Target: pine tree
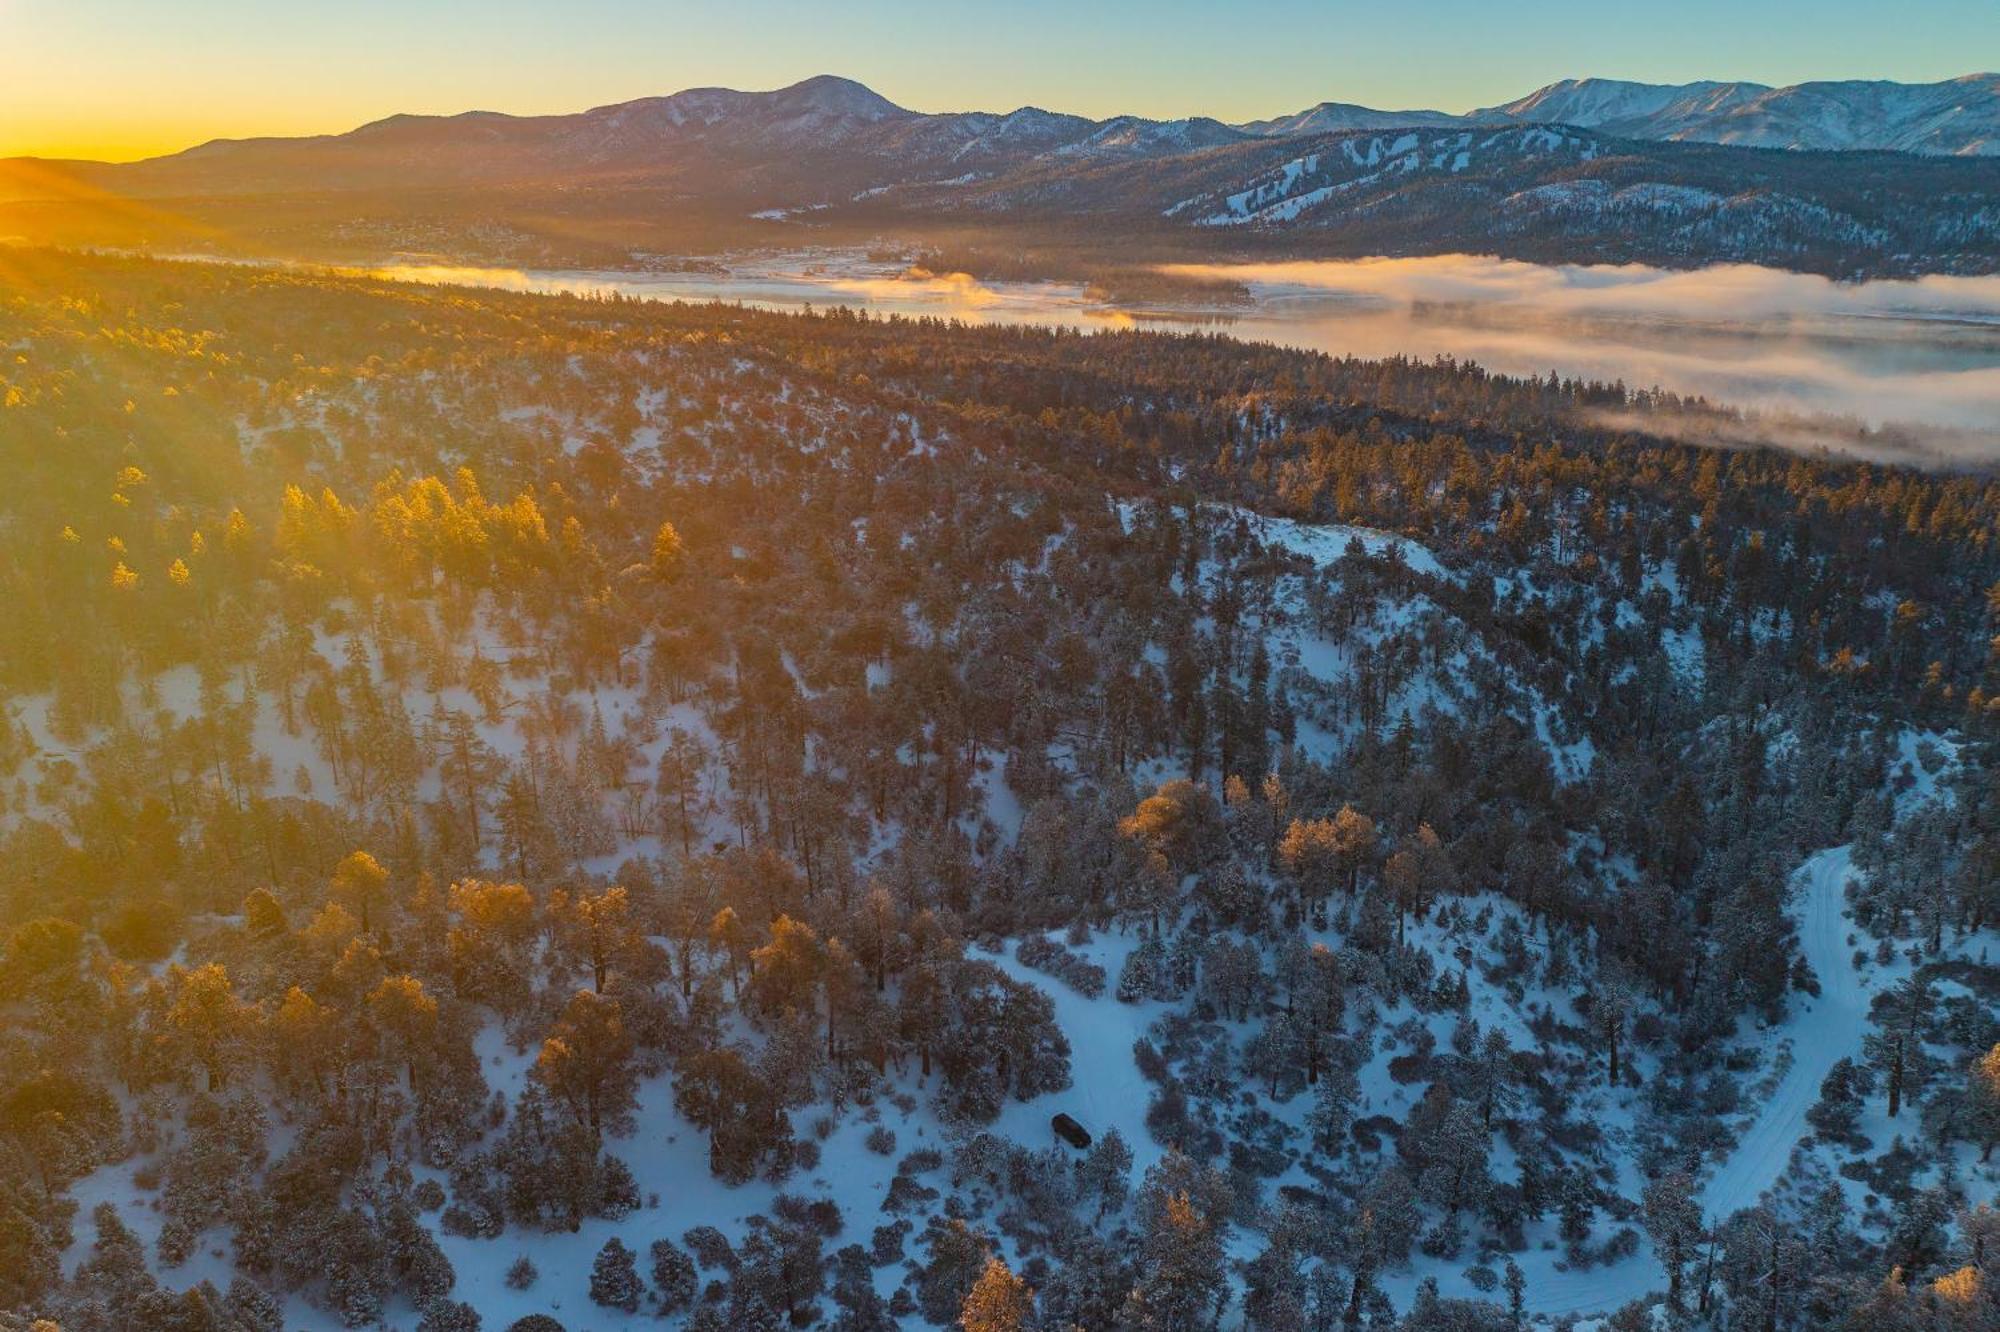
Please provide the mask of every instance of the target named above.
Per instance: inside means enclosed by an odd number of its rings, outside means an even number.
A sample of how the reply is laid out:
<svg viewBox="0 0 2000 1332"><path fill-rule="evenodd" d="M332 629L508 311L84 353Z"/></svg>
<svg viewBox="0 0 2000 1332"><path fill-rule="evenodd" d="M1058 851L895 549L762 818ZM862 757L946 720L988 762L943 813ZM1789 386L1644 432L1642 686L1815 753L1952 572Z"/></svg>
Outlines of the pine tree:
<svg viewBox="0 0 2000 1332"><path fill-rule="evenodd" d="M1324 819L1310 820L1292 819L1275 848L1278 862L1295 887L1301 912L1324 901L1341 869L1341 842L1333 821Z"/></svg>
<svg viewBox="0 0 2000 1332"><path fill-rule="evenodd" d="M1306 1120L1315 1147L1322 1152L1337 1154L1343 1150L1360 1092L1359 1081L1343 1064L1336 1062L1314 1088L1314 1102Z"/></svg>
<svg viewBox="0 0 2000 1332"><path fill-rule="evenodd" d="M1110 1127L1094 1140L1079 1169L1084 1197L1097 1199L1096 1217L1101 1219L1107 1212L1123 1206L1129 1192L1129 1175L1133 1162L1132 1152L1117 1127Z"/></svg>
<svg viewBox="0 0 2000 1332"><path fill-rule="evenodd" d="M628 958L637 945L628 892L623 886L614 886L595 894L558 892L551 899L548 913L564 958L590 970L593 990L602 995L612 967Z"/></svg>
<svg viewBox="0 0 2000 1332"><path fill-rule="evenodd" d="M259 1285L240 1276L231 1279L221 1303L221 1324L231 1332L283 1332L283 1309L276 1297Z"/></svg>
<svg viewBox="0 0 2000 1332"><path fill-rule="evenodd" d="M659 757L655 785L661 812L666 818L668 833L678 841L684 863L691 857L692 840L699 827L701 813L698 800L702 777L708 766L709 755L702 742L684 730L675 729Z"/></svg>
<svg viewBox="0 0 2000 1332"><path fill-rule="evenodd" d="M1622 966L1607 958L1600 964L1597 982L1590 994L1592 1023L1607 1052L1608 1082L1615 1088L1621 1080L1621 1042L1635 997L1634 985Z"/></svg>
<svg viewBox="0 0 2000 1332"><path fill-rule="evenodd" d="M919 1306L927 1319L942 1326L960 1314L967 1298L984 1273L992 1249L986 1240L960 1221L932 1217L923 1236L927 1256L916 1276L916 1292Z"/></svg>
<svg viewBox="0 0 2000 1332"><path fill-rule="evenodd" d="M1199 1209L1184 1191L1167 1195L1146 1217L1141 1244L1141 1277L1126 1304L1124 1323L1136 1332L1177 1332L1209 1324L1219 1311L1219 1302L1227 1290L1220 1227Z"/></svg>
<svg viewBox="0 0 2000 1332"><path fill-rule="evenodd" d="M333 899L353 909L360 920L363 934L371 931L374 912L379 911L386 895L387 871L368 851L356 850L344 857L335 868L330 885Z"/></svg>
<svg viewBox="0 0 2000 1332"><path fill-rule="evenodd" d="M1161 1332L1204 1325L1218 1315L1227 1292L1223 1239L1232 1194L1225 1176L1173 1151L1148 1171L1136 1207L1140 1237L1140 1276L1125 1304L1123 1322L1142 1332Z"/></svg>
<svg viewBox="0 0 2000 1332"><path fill-rule="evenodd" d="M1366 1221L1368 1239L1367 1252L1377 1263L1396 1264L1406 1260L1421 1222L1416 1192L1406 1173L1396 1165L1388 1165L1378 1171L1363 1194L1360 1212Z"/></svg>
<svg viewBox="0 0 2000 1332"><path fill-rule="evenodd" d="M1691 1179L1683 1172L1662 1176L1650 1182L1643 1193L1643 1222L1669 1278L1668 1300L1670 1309L1677 1315L1683 1311L1683 1279L1685 1267L1703 1235L1702 1211L1694 1196Z"/></svg>
<svg viewBox="0 0 2000 1332"><path fill-rule="evenodd" d="M543 1045L533 1070L534 1077L584 1122L595 1136L625 1124L636 1107L636 1075L632 1067L632 1042L624 1027L619 1003L588 990L579 990L570 1000Z"/></svg>
<svg viewBox="0 0 2000 1332"><path fill-rule="evenodd" d="M1793 1226L1765 1205L1739 1211L1717 1227L1716 1236L1721 1252L1719 1264L1723 1282L1733 1301L1747 1312L1755 1309L1758 1325L1767 1329L1784 1326L1787 1313L1807 1278L1802 1269L1803 1245Z"/></svg>
<svg viewBox="0 0 2000 1332"><path fill-rule="evenodd" d="M672 522L662 522L654 535L650 556L652 573L661 583L670 584L678 580L684 570L685 562L684 543Z"/></svg>
<svg viewBox="0 0 2000 1332"><path fill-rule="evenodd" d="M731 1282L730 1312L735 1326L757 1326L756 1319L763 1315L772 1326L797 1325L825 1286L825 1276L820 1233L811 1227L780 1222L768 1223L753 1217L750 1230L739 1250L740 1265Z"/></svg>
<svg viewBox="0 0 2000 1332"><path fill-rule="evenodd" d="M1142 943L1127 955L1121 969L1115 992L1117 999L1123 1003L1136 1003L1151 999L1161 987L1167 959L1165 946L1157 937L1149 933Z"/></svg>
<svg viewBox="0 0 2000 1332"><path fill-rule="evenodd" d="M393 1069L399 1066L413 1090L418 1084L420 1068L432 1061L437 1040L438 1008L436 1000L426 993L422 982L412 975L385 978L370 993L367 1000L367 1019L376 1032L384 1061Z"/></svg>
<svg viewBox="0 0 2000 1332"><path fill-rule="evenodd" d="M429 1304L419 1322L417 1332L481 1332L483 1321L478 1311L470 1304L442 1299Z"/></svg>
<svg viewBox="0 0 2000 1332"><path fill-rule="evenodd" d="M989 1258L982 1273L965 1299L959 1315L959 1326L966 1332L1026 1332L1033 1314L1033 1296L1028 1288L998 1256Z"/></svg>
<svg viewBox="0 0 2000 1332"><path fill-rule="evenodd" d="M1933 1006L1928 981L1919 973L1913 973L1876 1002L1878 1029L1864 1039L1864 1053L1883 1076L1888 1100L1887 1113L1892 1118L1896 1117L1906 1096L1920 1088L1929 1076L1930 1057L1925 1051L1920 1025Z"/></svg>
<svg viewBox="0 0 2000 1332"><path fill-rule="evenodd" d="M1512 1110L1518 1095L1513 1084L1513 1052L1504 1034L1497 1026L1486 1031L1477 1049L1465 1062L1464 1093L1467 1099L1479 1107L1482 1123L1491 1128L1496 1115L1504 1115Z"/></svg>
<svg viewBox="0 0 2000 1332"><path fill-rule="evenodd" d="M654 1241L650 1247L651 1274L660 1313L672 1315L692 1305L699 1289L697 1271L690 1256L670 1240L662 1238Z"/></svg>
<svg viewBox="0 0 2000 1332"><path fill-rule="evenodd" d="M1836 1061L1821 1083L1819 1100L1806 1114L1807 1121L1819 1134L1838 1141L1853 1133L1858 1122L1864 1091L1870 1075L1850 1058L1843 1057Z"/></svg>
<svg viewBox="0 0 2000 1332"><path fill-rule="evenodd" d="M1992 1048L1974 1060L1971 1069L1969 1096L1973 1123L1973 1134L1981 1149L1981 1161L1988 1160L2000 1138L2000 1043L1996 1043Z"/></svg>
<svg viewBox="0 0 2000 1332"><path fill-rule="evenodd" d="M591 1302L603 1307L618 1309L629 1314L637 1311L645 1293L645 1286L637 1271L633 1252L614 1236L605 1243L594 1260L589 1285Z"/></svg>
<svg viewBox="0 0 2000 1332"><path fill-rule="evenodd" d="M143 1244L126 1224L114 1205L108 1202L98 1204L91 1212L96 1234L87 1259L77 1273L77 1283L113 1308L128 1305L157 1285L149 1269Z"/></svg>
<svg viewBox="0 0 2000 1332"><path fill-rule="evenodd" d="M1350 895L1358 893L1362 872L1374 852L1377 842L1377 829L1373 820L1350 806L1343 806L1332 821L1333 848L1339 865L1348 877L1347 887Z"/></svg>
<svg viewBox="0 0 2000 1332"><path fill-rule="evenodd" d="M257 1020L257 1010L237 997L226 969L216 962L190 970L171 966L168 975L174 994L166 1017L191 1061L204 1069L207 1090L213 1094L225 1088L241 1060L244 1045L253 1033Z"/></svg>

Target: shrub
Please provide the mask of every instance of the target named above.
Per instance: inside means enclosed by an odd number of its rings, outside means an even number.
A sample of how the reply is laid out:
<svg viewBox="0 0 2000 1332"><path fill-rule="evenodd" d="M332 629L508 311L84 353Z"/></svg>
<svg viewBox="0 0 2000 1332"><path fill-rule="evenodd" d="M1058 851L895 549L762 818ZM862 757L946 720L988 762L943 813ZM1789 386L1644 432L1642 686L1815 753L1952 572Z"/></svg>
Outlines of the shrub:
<svg viewBox="0 0 2000 1332"><path fill-rule="evenodd" d="M1054 977L1089 998L1100 998L1106 990L1107 976L1105 969L1072 952L1057 941L1038 935L1032 935L1017 945L1016 956L1022 964Z"/></svg>
<svg viewBox="0 0 2000 1332"><path fill-rule="evenodd" d="M945 1162L940 1150L927 1147L916 1149L907 1154L898 1165L898 1174L908 1176L923 1174L939 1169Z"/></svg>
<svg viewBox="0 0 2000 1332"><path fill-rule="evenodd" d="M883 1211L893 1214L920 1209L940 1197L938 1190L919 1183L912 1175L897 1174L892 1181L881 1206Z"/></svg>
<svg viewBox="0 0 2000 1332"><path fill-rule="evenodd" d="M699 1225L684 1232L682 1239L685 1246L703 1268L733 1270L736 1264L734 1251L727 1237L713 1226Z"/></svg>
<svg viewBox="0 0 2000 1332"><path fill-rule="evenodd" d="M1133 1057L1139 1072L1150 1082L1162 1083L1168 1074L1167 1062L1150 1040L1140 1036L1135 1042L1133 1048Z"/></svg>
<svg viewBox="0 0 2000 1332"><path fill-rule="evenodd" d="M905 1220L898 1220L890 1224L876 1227L872 1232L868 1259L874 1267L883 1267L899 1261L904 1257L904 1242L912 1227L911 1223Z"/></svg>

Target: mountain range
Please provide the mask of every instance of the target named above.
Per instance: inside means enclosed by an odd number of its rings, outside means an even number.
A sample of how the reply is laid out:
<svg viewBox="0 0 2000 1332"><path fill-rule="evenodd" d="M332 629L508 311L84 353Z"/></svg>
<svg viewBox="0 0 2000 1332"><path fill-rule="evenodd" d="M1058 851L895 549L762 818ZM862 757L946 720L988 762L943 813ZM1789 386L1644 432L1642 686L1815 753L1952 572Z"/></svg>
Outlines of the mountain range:
<svg viewBox="0 0 2000 1332"><path fill-rule="evenodd" d="M1564 79L1506 103L1457 115L1431 110L1384 112L1345 103L1325 102L1293 114L1237 126L1248 134L1269 135L1399 127L1477 127L1512 124L1555 124L1592 129L1634 140L1713 143L1750 147L1819 151L1896 151L1945 156L2000 156L2000 74L1980 73L1925 85L1882 81L1816 81L1781 87L1745 82L1698 81L1681 84L1652 84L1600 78Z"/></svg>
<svg viewBox="0 0 2000 1332"><path fill-rule="evenodd" d="M247 196L329 199L463 200L482 208L502 194L536 194L538 215L615 204L630 215L704 211L719 217L826 225L841 218L1060 219L1117 214L1133 229L1157 227L1182 235L1306 234L1310 248L1385 252L1496 245L1527 256L1690 263L1737 259L1833 272L1991 271L2000 265L2000 75L1980 74L1936 84L1806 83L1783 89L1744 83L1640 84L1593 78L1552 84L1516 101L1459 115L1325 102L1285 117L1234 125L1203 117L1091 119L1027 106L1008 113L908 111L855 81L824 75L769 93L702 88L565 115L396 115L338 135L217 141L136 164L0 160L0 204L81 198L242 200Z"/></svg>
<svg viewBox="0 0 2000 1332"><path fill-rule="evenodd" d="M1782 87L1745 82L1700 81L1667 85L1598 78L1564 79L1506 103L1457 115L1431 110L1385 112L1329 101L1290 115L1237 127L1260 135L1411 126L1482 126L1535 123L1594 129L1626 138L1818 151L1885 150L1948 156L2000 155L2000 75L1982 73L1930 84L1910 84L1882 81L1817 81Z"/></svg>
<svg viewBox="0 0 2000 1332"><path fill-rule="evenodd" d="M1742 146L1825 151L1886 150L1957 156L2000 155L2000 75L1984 72L1938 83L1914 85L1882 81L1820 81L1779 88L1745 82L1656 85L1601 79L1566 80L1499 107L1471 113L1474 123L1494 119L1572 124L1635 139L1722 143Z"/></svg>
<svg viewBox="0 0 2000 1332"><path fill-rule="evenodd" d="M1038 154L1070 159L1166 156L1239 143L1356 130L1564 125L1636 140L1828 151L1884 150L1943 156L2000 156L2000 74L1976 74L1938 83L1811 82L1780 88L1752 83L1703 81L1668 86L1589 77L1553 83L1514 101L1457 115L1433 110L1381 110L1331 101L1272 119L1230 125L1202 116L1160 121L1124 115L1101 120L1025 107L1006 114L910 112L857 82L826 74L764 94L706 87L564 115L519 117L480 110L452 116L396 115L338 135L212 141L180 153L131 164L48 163L126 192L248 191L297 186L303 174L319 187L645 174L685 175L710 153L742 166L808 149L828 159L887 159L978 174Z"/></svg>

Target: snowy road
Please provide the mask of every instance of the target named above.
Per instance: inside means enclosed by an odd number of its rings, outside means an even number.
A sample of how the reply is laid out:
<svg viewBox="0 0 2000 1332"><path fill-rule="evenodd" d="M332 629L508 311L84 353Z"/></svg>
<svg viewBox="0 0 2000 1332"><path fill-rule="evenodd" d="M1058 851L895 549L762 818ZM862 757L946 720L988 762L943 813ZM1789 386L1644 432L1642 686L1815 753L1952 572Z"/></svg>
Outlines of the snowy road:
<svg viewBox="0 0 2000 1332"><path fill-rule="evenodd" d="M1817 1101L1820 1084L1837 1060L1859 1053L1869 999L1853 965L1844 912L1844 891L1851 869L1848 846L1816 853L1798 871L1804 887L1796 908L1801 949L1823 991L1798 1003L1784 1033L1791 1043L1792 1063L1728 1158L1720 1164L1699 1195L1704 1214L1711 1224L1754 1202L1784 1171L1795 1143L1808 1131L1804 1115ZM1639 1254L1621 1264L1577 1272L1563 1272L1528 1261L1545 1255L1524 1253L1519 1260L1527 1277L1526 1307L1536 1315L1605 1315L1663 1285L1663 1273L1646 1245Z"/></svg>
<svg viewBox="0 0 2000 1332"><path fill-rule="evenodd" d="M1703 1207L1711 1222L1750 1205L1777 1180L1789 1160L1793 1146L1808 1131L1804 1115L1817 1102L1820 1085L1836 1061L1859 1054L1869 1000L1853 965L1844 913L1844 889L1850 872L1849 849L1843 846L1811 857L1801 872L1807 883L1797 924L1802 952L1820 983L1821 995L1804 999L1789 1026L1793 1062L1730 1157L1715 1172L1700 1195Z"/></svg>
<svg viewBox="0 0 2000 1332"><path fill-rule="evenodd" d="M1799 894L1794 905L1801 950L1823 989L1818 997L1797 996L1790 1020L1775 1036L1791 1043L1791 1064L1700 1194L1704 1215L1712 1223L1756 1202L1784 1171L1824 1077L1838 1059L1859 1053L1869 998L1852 964L1843 894L1851 869L1848 847L1840 847L1813 855L1798 871ZM1093 1000L1019 963L1010 952L995 959L1008 972L1050 994L1058 1022L1072 1041L1073 1088L1023 1104L1010 1102L996 1128L1023 1142L1038 1143L1047 1138L1047 1117L1054 1108L1068 1108L1097 1133L1115 1125L1135 1150L1137 1175L1160 1154L1143 1122L1149 1089L1132 1061L1131 1046L1161 1005L1123 1005L1106 996ZM1561 1250L1533 1248L1514 1256L1526 1279L1525 1307L1532 1316L1599 1318L1664 1286L1664 1273L1643 1238L1638 1253L1620 1263L1583 1270L1560 1270ZM1406 1309L1422 1275L1439 1276L1446 1295L1493 1298L1464 1285L1458 1273L1419 1267L1383 1276L1383 1290ZM1134 938L1103 934L1082 951L1115 977Z"/></svg>

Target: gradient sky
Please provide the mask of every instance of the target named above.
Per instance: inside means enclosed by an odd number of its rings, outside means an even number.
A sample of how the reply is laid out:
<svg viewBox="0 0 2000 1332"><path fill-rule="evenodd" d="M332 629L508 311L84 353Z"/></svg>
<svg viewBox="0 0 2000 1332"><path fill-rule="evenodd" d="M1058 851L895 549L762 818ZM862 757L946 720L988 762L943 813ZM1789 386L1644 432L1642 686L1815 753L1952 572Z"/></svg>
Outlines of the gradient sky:
<svg viewBox="0 0 2000 1332"><path fill-rule="evenodd" d="M1026 104L1099 116L1122 112L1162 117L1199 112L1234 121L1288 112L1324 99L1458 111L1506 100L1558 78L1585 74L1646 80L1872 78L1928 81L2000 66L2000 0L1903 0L1891 15L1875 0L1482 0L1240 0L1232 4L1121 0L847 0L486 0L480 4L428 0L0 0L0 153L129 158L178 149L212 137L337 132L393 112L563 112L706 84L769 89L822 71L848 75L915 110L1007 109Z"/></svg>

